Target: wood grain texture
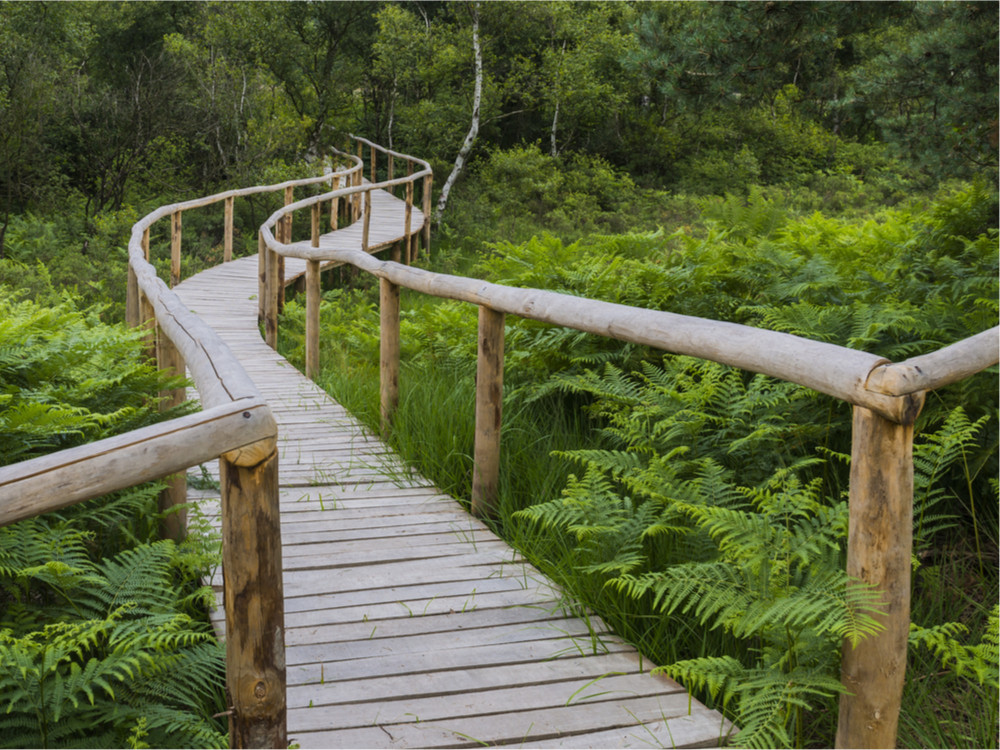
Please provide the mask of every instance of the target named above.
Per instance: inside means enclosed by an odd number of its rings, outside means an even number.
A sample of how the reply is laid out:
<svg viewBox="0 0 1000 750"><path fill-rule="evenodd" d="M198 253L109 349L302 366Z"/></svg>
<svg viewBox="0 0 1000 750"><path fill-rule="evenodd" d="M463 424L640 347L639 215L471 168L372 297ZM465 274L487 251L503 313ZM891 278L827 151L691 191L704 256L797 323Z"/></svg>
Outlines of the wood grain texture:
<svg viewBox="0 0 1000 750"><path fill-rule="evenodd" d="M850 693L841 695L836 747L841 748L895 748L898 721L905 675L910 616L910 592L913 509L913 426L895 424L864 408L854 407L850 486L847 573L851 577L872 585L881 592L883 613L876 618L884 627L883 631L862 641L854 648L846 640L843 647L841 680Z"/></svg>

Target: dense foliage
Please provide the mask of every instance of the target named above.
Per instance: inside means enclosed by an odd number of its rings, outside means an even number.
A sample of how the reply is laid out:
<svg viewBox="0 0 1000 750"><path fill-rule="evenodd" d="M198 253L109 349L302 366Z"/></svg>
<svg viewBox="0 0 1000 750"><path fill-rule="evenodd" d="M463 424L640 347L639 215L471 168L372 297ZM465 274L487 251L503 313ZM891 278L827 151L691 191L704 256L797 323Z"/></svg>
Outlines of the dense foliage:
<svg viewBox="0 0 1000 750"><path fill-rule="evenodd" d="M851 408L808 389L708 362L674 356L513 317L506 330L502 525L527 553L636 641L671 673L728 707L743 730L736 741L750 746L796 745L830 736L830 702L839 692L840 643L874 633L877 598L844 575ZM702 201L702 228L594 237L568 244L551 235L494 244L475 270L489 280L776 329L900 359L938 348L994 325L998 315L997 194L977 183L863 219L799 214L761 195ZM997 719L996 601L998 396L995 368L932 395L917 424L914 549L918 586L913 644L926 644L952 668L932 678L979 701L946 744L959 743L968 726L981 725L971 744L988 739ZM413 299L401 322L404 367L395 441L422 470L460 497L469 497L476 317L473 306ZM378 314L372 290L330 290L323 308L325 383L359 413L377 425ZM924 610L956 584L949 579L970 555L981 576L959 614ZM293 301L285 312L286 350L300 359L303 310ZM916 665L911 686L933 677ZM691 630L697 622L713 634Z"/></svg>
<svg viewBox="0 0 1000 750"><path fill-rule="evenodd" d="M206 607L215 605L211 589L200 586L200 577L217 564L217 544L196 528L181 544L159 539L158 483L134 488L0 528L0 745L7 747L225 747L224 729L211 716L223 709L224 655L205 617ZM160 413L154 393L178 383L142 361L138 335L97 322L96 314L79 312L68 299L55 308L21 300L0 286L0 459L6 464L126 431L188 410L187 405Z"/></svg>
<svg viewBox="0 0 1000 750"><path fill-rule="evenodd" d="M0 3L0 281L38 303L0 299L0 449L8 462L148 423L161 377L137 361L134 338L98 324L123 318L127 235L136 219L156 206L233 187L284 180L312 171L317 158L352 132L431 161L439 190L468 132L477 136L435 235L432 261L437 269L786 331L901 359L997 324L998 6L993 2L417 2ZM841 575L849 425L848 408L804 389L720 367L511 318L507 330L501 530L657 661L733 713L748 744L828 744L835 697L837 642L869 633L872 602ZM180 546L154 541L153 488L101 500L2 531L3 650L23 668L0 676L0 722L20 744L78 743L77 729L92 724L96 745L217 744L216 725L176 696L214 700L219 654L194 618L203 604L193 581L208 559L196 538ZM917 425L917 503L913 648L900 741L907 746L996 746L997 510L997 390L995 369L932 395ZM404 379L394 442L442 486L462 497L470 484L475 313L460 305L407 297L403 315ZM325 383L359 415L377 422L377 298L361 278L340 272L323 305ZM221 218L191 211L184 216L184 275L221 258ZM277 206L274 195L236 202L236 253L254 253L256 227ZM281 331L286 350L298 355L302 309L292 300ZM481 111L473 129L474 27L482 58ZM167 239L161 227L152 234L153 263L164 270ZM148 573L134 586L120 571L141 559ZM172 682L187 659L194 669L185 693ZM155 591L168 584L180 592L168 602ZM88 313L74 312L66 294L82 299Z"/></svg>

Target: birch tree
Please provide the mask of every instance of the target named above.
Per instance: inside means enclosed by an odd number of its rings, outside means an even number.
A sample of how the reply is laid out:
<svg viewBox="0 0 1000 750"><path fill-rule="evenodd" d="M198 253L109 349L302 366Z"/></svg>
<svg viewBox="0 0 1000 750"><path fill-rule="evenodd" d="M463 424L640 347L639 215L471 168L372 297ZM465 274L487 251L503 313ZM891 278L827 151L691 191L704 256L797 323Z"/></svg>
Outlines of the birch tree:
<svg viewBox="0 0 1000 750"><path fill-rule="evenodd" d="M472 38L475 68L473 103L471 124L462 146L456 158L454 166L442 188L436 208L433 216L435 223L440 223L452 187L464 168L469 155L473 147L479 131L483 78L482 52L479 35L479 2L477 0L471 6L472 24Z"/></svg>

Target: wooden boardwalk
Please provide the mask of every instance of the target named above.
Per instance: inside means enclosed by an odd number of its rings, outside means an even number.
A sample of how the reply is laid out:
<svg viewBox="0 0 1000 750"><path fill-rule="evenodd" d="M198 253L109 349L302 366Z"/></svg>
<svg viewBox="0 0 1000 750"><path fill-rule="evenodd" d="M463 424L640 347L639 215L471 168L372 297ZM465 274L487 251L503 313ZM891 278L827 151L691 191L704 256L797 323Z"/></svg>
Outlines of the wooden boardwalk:
<svg viewBox="0 0 1000 750"><path fill-rule="evenodd" d="M289 741L303 747L474 747L482 744L533 747L702 747L722 744L730 725L667 678L648 674L652 666L593 616L582 616L547 580L452 499L412 472L379 440L261 340L257 324L257 256L211 268L175 287L183 302L220 333L271 405L279 426L279 460L284 581ZM402 235L402 202L376 192L371 225L372 247ZM361 242L359 225L323 237L322 246ZM191 490L208 516L218 516L218 492ZM304 271L304 262L288 259L288 278ZM222 608L214 614L220 634L225 630ZM221 595L221 576L212 581ZM414 227L424 218L415 210Z"/></svg>

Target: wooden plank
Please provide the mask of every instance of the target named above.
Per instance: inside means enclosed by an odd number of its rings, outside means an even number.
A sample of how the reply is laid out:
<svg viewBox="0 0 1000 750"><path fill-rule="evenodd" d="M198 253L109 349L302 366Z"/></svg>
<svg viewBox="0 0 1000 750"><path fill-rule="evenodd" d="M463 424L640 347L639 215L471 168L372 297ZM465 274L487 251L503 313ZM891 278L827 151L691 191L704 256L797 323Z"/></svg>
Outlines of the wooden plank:
<svg viewBox="0 0 1000 750"><path fill-rule="evenodd" d="M539 661L526 664L491 666L474 666L457 670L427 671L418 682L410 675L394 675L348 680L334 673L328 682L295 686L288 689L288 703L290 707L323 706L356 702L360 694L378 695L380 701L419 696L424 698L503 688L513 685L536 685L581 679L585 681L597 680L613 673L642 675L637 659L626 653L619 652L600 655Z"/></svg>
<svg viewBox="0 0 1000 750"><path fill-rule="evenodd" d="M377 725L386 727L418 721L424 725L431 724L482 742L511 742L543 732L564 731L576 729L601 729L617 726L633 726L636 721L686 715L689 709L688 696L681 691L657 694L663 689L659 682L649 678L641 687L631 687L630 691L639 695L624 704L622 694L600 701L572 701L574 693L585 687L586 681L572 681L549 685L479 691L472 696L398 700L340 706L289 709L289 724L298 732L321 730L331 726L347 728ZM617 690L620 684L637 681L609 677L594 689Z"/></svg>
<svg viewBox="0 0 1000 750"><path fill-rule="evenodd" d="M462 647L451 633L430 632L403 638L378 638L340 642L336 645L329 643L296 645L286 648L287 665L315 663L334 660L363 659L368 657L448 651ZM595 638L603 634L599 631L593 631L574 617L561 620L548 621L542 625L528 625L519 622L508 625L481 629L475 643L464 645L473 647L504 644L509 648L520 649L525 642L544 641L551 643L550 654L567 653L587 653L593 651ZM598 643L596 648L603 649Z"/></svg>

